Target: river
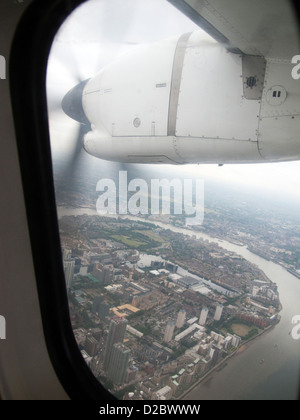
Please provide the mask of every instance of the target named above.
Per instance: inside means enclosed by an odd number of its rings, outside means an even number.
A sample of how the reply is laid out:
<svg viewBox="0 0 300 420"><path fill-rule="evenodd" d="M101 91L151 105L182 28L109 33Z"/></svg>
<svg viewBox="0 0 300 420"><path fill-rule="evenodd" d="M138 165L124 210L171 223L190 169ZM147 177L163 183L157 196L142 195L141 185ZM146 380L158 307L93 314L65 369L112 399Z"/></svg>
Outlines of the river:
<svg viewBox="0 0 300 420"><path fill-rule="evenodd" d="M164 224L159 222L154 223L159 226L180 233L218 243L223 248L234 252L242 256L249 261L255 264L277 285L282 306L280 323L260 337L247 344L246 349L233 356L222 369L211 374L185 396L185 400L294 400L300 396L298 387L300 376L300 340L292 339L291 331L293 327L292 320L293 316L300 314L300 280L279 265L264 259L250 252L246 247L236 245L226 241L216 239L201 233L196 233L185 229ZM64 215L97 214L93 209L76 209L58 208L59 217ZM132 220L145 221L137 217L128 216ZM264 358L264 363L259 362Z"/></svg>

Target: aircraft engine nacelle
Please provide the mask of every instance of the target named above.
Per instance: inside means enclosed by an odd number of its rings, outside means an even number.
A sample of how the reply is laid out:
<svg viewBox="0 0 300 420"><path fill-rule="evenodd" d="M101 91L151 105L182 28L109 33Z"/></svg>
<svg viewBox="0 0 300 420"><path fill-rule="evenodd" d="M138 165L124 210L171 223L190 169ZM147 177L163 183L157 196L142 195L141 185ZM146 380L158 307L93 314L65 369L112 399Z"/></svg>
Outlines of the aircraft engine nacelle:
<svg viewBox="0 0 300 420"><path fill-rule="evenodd" d="M88 153L107 160L136 163L170 163L175 164L198 163L248 163L268 161L295 160L300 158L300 144L298 132L300 128L300 107L298 83L291 76L291 64L273 62L260 57L244 56L229 52L222 46L209 38L203 38L202 32L194 32L134 50L124 55L112 64L103 69L86 83L82 95L82 105L84 112L91 124L92 130L84 138L84 148Z"/></svg>

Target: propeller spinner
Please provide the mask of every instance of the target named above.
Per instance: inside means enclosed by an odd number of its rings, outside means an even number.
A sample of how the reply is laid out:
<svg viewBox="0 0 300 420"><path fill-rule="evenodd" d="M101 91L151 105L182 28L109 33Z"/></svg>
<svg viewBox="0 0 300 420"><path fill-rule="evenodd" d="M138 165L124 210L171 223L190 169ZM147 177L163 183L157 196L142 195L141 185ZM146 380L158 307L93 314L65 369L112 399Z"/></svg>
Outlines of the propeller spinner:
<svg viewBox="0 0 300 420"><path fill-rule="evenodd" d="M84 88L89 79L87 79L77 84L75 87L74 87L63 97L62 104L62 108L66 115L80 123L85 124L90 124L84 112L82 104L82 96Z"/></svg>

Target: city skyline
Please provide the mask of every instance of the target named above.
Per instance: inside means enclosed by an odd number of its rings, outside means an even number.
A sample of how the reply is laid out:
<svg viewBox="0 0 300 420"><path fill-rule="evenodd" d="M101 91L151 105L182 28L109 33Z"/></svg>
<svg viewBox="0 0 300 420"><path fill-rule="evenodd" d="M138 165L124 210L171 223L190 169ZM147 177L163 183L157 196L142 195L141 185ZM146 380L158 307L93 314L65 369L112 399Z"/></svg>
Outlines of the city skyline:
<svg viewBox="0 0 300 420"><path fill-rule="evenodd" d="M79 346L83 347L87 362L100 381L113 380L109 389L117 393L130 386L135 399L139 389L147 399L160 398L166 392L173 397L178 397L198 379L236 351L243 343L275 325L281 320L278 314L280 305L277 287L262 272L233 254L229 254L214 245L164 229L156 229L141 220L137 222L105 218L84 214L80 216L68 216L61 219L66 247L79 257L83 266L89 266L89 272L83 277L78 270L71 295L76 298L70 301L74 330ZM160 242L148 244L160 250L165 259L159 255L150 257L146 264L135 249L143 237L159 239L170 242L171 248ZM89 320L82 324L78 316L92 298L93 305ZM187 271L183 271L181 264L188 264L191 271L197 270L201 276L192 278ZM67 237L68 225L77 231L78 239ZM106 267L111 267L112 274L107 282L102 275ZM88 334L94 334L98 341L96 351ZM170 263L168 256L176 259L176 265ZM106 307L105 313L99 310L101 304ZM96 231L98 239L93 239ZM127 245L121 241L126 238Z"/></svg>

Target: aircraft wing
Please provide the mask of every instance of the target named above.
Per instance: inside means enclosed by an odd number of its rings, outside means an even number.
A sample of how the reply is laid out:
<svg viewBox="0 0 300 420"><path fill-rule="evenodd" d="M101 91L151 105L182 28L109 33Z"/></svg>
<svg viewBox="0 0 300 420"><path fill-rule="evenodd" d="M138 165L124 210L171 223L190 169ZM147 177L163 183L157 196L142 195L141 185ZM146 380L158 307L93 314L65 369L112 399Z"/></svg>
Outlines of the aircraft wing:
<svg viewBox="0 0 300 420"><path fill-rule="evenodd" d="M215 39L224 44L229 51L249 55L262 56L264 57L281 59L290 61L293 56L300 53L299 46L299 39L298 26L294 9L291 2L286 0L183 0L168 0L178 8Z"/></svg>

